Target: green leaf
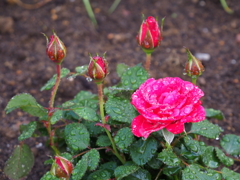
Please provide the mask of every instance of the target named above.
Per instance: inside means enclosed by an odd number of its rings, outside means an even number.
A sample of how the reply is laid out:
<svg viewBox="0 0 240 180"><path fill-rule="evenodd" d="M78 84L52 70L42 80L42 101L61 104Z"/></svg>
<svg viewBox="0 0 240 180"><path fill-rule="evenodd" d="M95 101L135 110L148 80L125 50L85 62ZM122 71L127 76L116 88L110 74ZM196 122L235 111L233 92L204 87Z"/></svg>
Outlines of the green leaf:
<svg viewBox="0 0 240 180"><path fill-rule="evenodd" d="M161 130L162 133L166 142L170 145L173 140L175 135L167 130L166 128L165 128Z"/></svg>
<svg viewBox="0 0 240 180"><path fill-rule="evenodd" d="M214 147L210 146L206 147L206 148L203 154L202 155L202 160L204 164L208 167L213 168L217 168L219 166L219 162L216 156L214 149Z"/></svg>
<svg viewBox="0 0 240 180"><path fill-rule="evenodd" d="M95 94L90 93L92 92L84 91L80 91L74 98L72 101L79 106L88 107L93 109L96 110L98 109L98 96Z"/></svg>
<svg viewBox="0 0 240 180"><path fill-rule="evenodd" d="M88 169L91 171L95 170L97 167L100 160L100 156L99 152L95 149L92 149L87 153L84 155L88 156Z"/></svg>
<svg viewBox="0 0 240 180"><path fill-rule="evenodd" d="M87 180L109 180L111 178L111 174L106 170L98 170L92 173L88 176Z"/></svg>
<svg viewBox="0 0 240 180"><path fill-rule="evenodd" d="M200 142L193 140L191 136L185 136L184 139L184 143L187 149L194 154L198 155L196 156L202 155L203 151L204 153L205 147L205 143L201 142Z"/></svg>
<svg viewBox="0 0 240 180"><path fill-rule="evenodd" d="M78 162L74 168L72 174L72 179L75 180L79 180L83 177L87 170L88 166L88 156L86 156L84 155Z"/></svg>
<svg viewBox="0 0 240 180"><path fill-rule="evenodd" d="M163 169L163 174L167 175L168 176L172 176L172 175L177 173L183 168L180 166L175 167L169 166L165 166Z"/></svg>
<svg viewBox="0 0 240 180"><path fill-rule="evenodd" d="M194 160L192 161L199 159L199 154L194 153L190 151L186 148L184 144L181 144L181 154L180 155L186 159L189 160Z"/></svg>
<svg viewBox="0 0 240 180"><path fill-rule="evenodd" d="M126 99L120 98L109 97L108 101L107 101L105 106L107 114L111 116L111 118L117 121L129 123L133 122L132 121L138 114L133 105L131 105L130 101Z"/></svg>
<svg viewBox="0 0 240 180"><path fill-rule="evenodd" d="M111 175L115 174L114 173L114 171L117 167L117 163L112 161L109 162L105 163L101 165L100 165L99 169L105 169L112 174Z"/></svg>
<svg viewBox="0 0 240 180"><path fill-rule="evenodd" d="M134 135L132 133L131 129L127 127L123 128L119 130L114 138L114 140L116 144L119 148L123 150L124 149L131 145L133 143L134 139Z"/></svg>
<svg viewBox="0 0 240 180"><path fill-rule="evenodd" d="M134 143L130 146L130 154L132 158L133 161L138 165L143 165L150 161L153 156L154 156L157 149L157 144L158 144L156 140L150 137L151 138L149 138L145 140L140 139Z"/></svg>
<svg viewBox="0 0 240 180"><path fill-rule="evenodd" d="M89 132L91 136L96 136L104 132L105 132L104 128L103 128L99 126L95 126L96 122L83 121L81 122L85 125Z"/></svg>
<svg viewBox="0 0 240 180"><path fill-rule="evenodd" d="M147 164L153 169L160 169L160 168L163 164L158 158L157 160L157 156L154 156Z"/></svg>
<svg viewBox="0 0 240 180"><path fill-rule="evenodd" d="M90 151L83 155L83 156L79 162L76 165L73 171L72 176L73 174L72 179L74 180L78 180L82 178L88 169L89 170L91 171L96 169L98 165L100 158L99 152L95 149L91 149Z"/></svg>
<svg viewBox="0 0 240 180"><path fill-rule="evenodd" d="M228 134L226 135L221 139L220 144L222 147L227 153L228 154L235 156L240 155L240 136L239 136L232 134Z"/></svg>
<svg viewBox="0 0 240 180"><path fill-rule="evenodd" d="M240 178L240 174L233 171L225 167L221 170L223 178L226 180L239 180Z"/></svg>
<svg viewBox="0 0 240 180"><path fill-rule="evenodd" d="M147 170L143 169L139 169L138 171L134 172L135 173L128 175L130 176L125 177L124 180L151 180L151 175Z"/></svg>
<svg viewBox="0 0 240 180"><path fill-rule="evenodd" d="M73 124L68 124L65 128L64 133L66 142L69 148L74 151L79 151L85 149L89 146L90 141L90 137L89 133L86 128L83 124L75 123L71 123Z"/></svg>
<svg viewBox="0 0 240 180"><path fill-rule="evenodd" d="M217 125L215 125L211 123L207 120L205 120L200 122L194 123L192 124L191 131L189 132L204 136L205 137L210 138L214 138L212 139L218 138L221 132L223 132L223 130Z"/></svg>
<svg viewBox="0 0 240 180"><path fill-rule="evenodd" d="M99 120L98 115L97 115L95 110L88 107L80 107L72 109L73 111L74 112L80 117L86 120L93 121L97 121Z"/></svg>
<svg viewBox="0 0 240 180"><path fill-rule="evenodd" d="M108 136L104 135L100 135L97 140L96 143L97 145L102 147L106 146L110 146L111 145L111 141L109 140Z"/></svg>
<svg viewBox="0 0 240 180"><path fill-rule="evenodd" d="M160 153L158 155L158 159L159 159L167 165L172 166L176 166L180 165L181 161L180 160L177 156L177 155L173 153L172 149L165 149Z"/></svg>
<svg viewBox="0 0 240 180"><path fill-rule="evenodd" d="M47 159L49 160L44 161L44 165L50 165L55 162L54 161L53 159L52 159Z"/></svg>
<svg viewBox="0 0 240 180"><path fill-rule="evenodd" d="M71 154L67 152L63 152L65 153L61 153L61 157L63 157L70 161L74 160L73 159L73 158L72 154Z"/></svg>
<svg viewBox="0 0 240 180"><path fill-rule="evenodd" d="M82 75L86 73L88 68L88 65L83 65L85 66L79 66L75 68L76 73L68 77L69 78L75 78L77 76Z"/></svg>
<svg viewBox="0 0 240 180"><path fill-rule="evenodd" d="M30 137L32 137L33 134L36 129L37 125L37 122L35 121L33 121L31 122L26 125L25 124L24 130L18 138L19 141L21 141L26 139Z"/></svg>
<svg viewBox="0 0 240 180"><path fill-rule="evenodd" d="M205 169L207 168L202 169L201 167L196 164L191 164L191 165L186 167L182 172L182 179L185 180L221 180L221 175L215 171L210 169Z"/></svg>
<svg viewBox="0 0 240 180"><path fill-rule="evenodd" d="M63 119L71 120L77 122L78 122L79 118L79 116L77 115L75 115L77 114L70 110L71 111L68 111L64 110L62 116Z"/></svg>
<svg viewBox="0 0 240 180"><path fill-rule="evenodd" d="M13 180L17 180L25 177L26 176L27 176L34 164L34 156L30 148L25 144L21 144L23 145L18 145L14 150L12 155L8 160L5 165L4 169L4 173L5 173L7 177Z"/></svg>
<svg viewBox="0 0 240 180"><path fill-rule="evenodd" d="M39 180L61 180L55 176L53 176L49 171Z"/></svg>
<svg viewBox="0 0 240 180"><path fill-rule="evenodd" d="M220 120L223 120L224 118L224 117L223 113L219 110L217 110L209 108L210 109L205 109L206 113L206 117L213 118Z"/></svg>
<svg viewBox="0 0 240 180"><path fill-rule="evenodd" d="M116 178L118 179L116 180L120 180L125 177L137 171L140 167L136 165L132 164L133 165L125 165L119 166L115 169L114 173Z"/></svg>
<svg viewBox="0 0 240 180"><path fill-rule="evenodd" d="M130 89L135 90L143 83L148 79L148 72L140 65L136 65L138 66L135 66L126 70L127 71L123 72L121 80L123 85L123 87L129 88Z"/></svg>
<svg viewBox="0 0 240 180"><path fill-rule="evenodd" d="M54 124L58 121L63 118L63 111L59 109L57 109L53 114L50 120L51 124Z"/></svg>
<svg viewBox="0 0 240 180"><path fill-rule="evenodd" d="M49 90L55 85L57 74L55 74L44 86L40 89L41 91L45 90ZM69 73L71 71L66 68L62 68L61 71L61 78L63 78L67 76Z"/></svg>
<svg viewBox="0 0 240 180"><path fill-rule="evenodd" d="M225 155L225 153L217 147L215 147L216 154L221 163L222 163L227 166L230 166L234 164L234 160L231 158Z"/></svg>
<svg viewBox="0 0 240 180"><path fill-rule="evenodd" d="M83 65L85 66L77 66L75 69L76 72L80 74L85 74L86 73L88 69L88 65Z"/></svg>
<svg viewBox="0 0 240 180"><path fill-rule="evenodd" d="M9 101L6 108L5 109L7 114L16 109L19 108L24 111L34 116L40 117L48 115L47 114L47 110L45 110L42 106L37 103L34 97L29 94L24 93L15 96Z"/></svg>
<svg viewBox="0 0 240 180"><path fill-rule="evenodd" d="M123 74L129 67L128 65L121 63L119 65L118 63L116 70L119 77L121 77Z"/></svg>

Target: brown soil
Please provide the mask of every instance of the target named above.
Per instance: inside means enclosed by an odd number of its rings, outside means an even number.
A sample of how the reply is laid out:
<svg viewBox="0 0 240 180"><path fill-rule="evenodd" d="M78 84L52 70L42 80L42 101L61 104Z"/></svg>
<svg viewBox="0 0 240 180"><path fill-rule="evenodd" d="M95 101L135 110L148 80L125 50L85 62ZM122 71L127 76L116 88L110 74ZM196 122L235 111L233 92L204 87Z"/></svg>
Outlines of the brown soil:
<svg viewBox="0 0 240 180"><path fill-rule="evenodd" d="M82 1L72 0L58 0L50 2L45 5L33 10L28 10L9 1L3 0L0 4L0 56L1 60L0 73L0 106L1 110L0 143L0 180L7 179L2 172L4 164L18 143L19 125L35 120L18 109L7 116L3 110L12 96L24 92L32 94L40 104L47 106L50 94L49 90L43 92L39 90L55 72L55 66L48 58L45 53L45 39L41 32L51 35L53 28L68 48L68 53L63 65L73 71L76 66L88 64L89 60L88 52L102 54L107 51L107 59L110 65L110 74L107 78L107 85L115 84L118 80L115 70L117 63L125 63L132 66L145 60L144 54L135 42L135 37L141 23L141 14L148 16L166 17L163 35L164 39L161 46L153 54L153 62L151 68L151 75L156 78L171 76L179 76L186 80L191 80L186 76L182 76L184 64L187 59L183 46L188 47L194 53L207 53L212 57L207 61L203 61L206 70L199 80L199 85L205 92L203 103L204 107L219 109L225 113L225 120L217 123L224 128L225 133L234 133L240 136L240 92L240 56L239 52L240 44L240 8L238 0L229 1L229 5L236 12L231 16L222 9L219 0L193 0L189 1L177 0L167 0L163 1L151 0L134 0L122 1L111 16L107 13L112 1L104 0L90 0L95 12L99 27L95 29L88 17ZM38 180L50 167L42 164L51 154L45 146L45 139L31 139L27 141L35 154L35 164L27 180ZM55 103L60 103L70 99L80 90L90 90L96 92L95 84L86 82L85 78L78 77L73 81L63 80ZM36 146L42 142L43 146ZM22 0L27 3L32 1Z"/></svg>

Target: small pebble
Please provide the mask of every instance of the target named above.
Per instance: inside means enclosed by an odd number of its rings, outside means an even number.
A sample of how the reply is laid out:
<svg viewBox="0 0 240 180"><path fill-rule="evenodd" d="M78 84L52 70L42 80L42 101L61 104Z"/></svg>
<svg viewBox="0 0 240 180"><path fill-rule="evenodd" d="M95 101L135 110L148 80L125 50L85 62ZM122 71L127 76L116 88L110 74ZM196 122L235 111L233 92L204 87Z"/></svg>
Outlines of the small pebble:
<svg viewBox="0 0 240 180"><path fill-rule="evenodd" d="M196 53L195 56L197 59L205 61L209 61L211 57L210 58L210 54L206 53Z"/></svg>

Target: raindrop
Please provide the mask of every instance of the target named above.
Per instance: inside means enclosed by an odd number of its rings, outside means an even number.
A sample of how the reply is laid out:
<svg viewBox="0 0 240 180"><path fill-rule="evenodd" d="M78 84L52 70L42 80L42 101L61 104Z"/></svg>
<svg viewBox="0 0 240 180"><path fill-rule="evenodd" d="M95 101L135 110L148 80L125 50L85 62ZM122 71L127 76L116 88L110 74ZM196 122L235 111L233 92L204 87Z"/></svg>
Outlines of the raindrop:
<svg viewBox="0 0 240 180"><path fill-rule="evenodd" d="M93 81L92 80L92 78L88 77L85 79L89 82Z"/></svg>
<svg viewBox="0 0 240 180"><path fill-rule="evenodd" d="M127 74L130 75L133 73L129 70L128 72L127 70Z"/></svg>
<svg viewBox="0 0 240 180"><path fill-rule="evenodd" d="M190 179L194 179L194 176L192 175L189 176Z"/></svg>
<svg viewBox="0 0 240 180"><path fill-rule="evenodd" d="M228 142L231 140L227 137L225 137L224 136L223 141Z"/></svg>
<svg viewBox="0 0 240 180"><path fill-rule="evenodd" d="M119 142L120 139L119 136L115 136L115 137L114 139L116 143Z"/></svg>
<svg viewBox="0 0 240 180"><path fill-rule="evenodd" d="M219 140L219 137L216 137L216 140Z"/></svg>
<svg viewBox="0 0 240 180"><path fill-rule="evenodd" d="M122 142L123 141L127 138L126 137L124 134L121 138Z"/></svg>

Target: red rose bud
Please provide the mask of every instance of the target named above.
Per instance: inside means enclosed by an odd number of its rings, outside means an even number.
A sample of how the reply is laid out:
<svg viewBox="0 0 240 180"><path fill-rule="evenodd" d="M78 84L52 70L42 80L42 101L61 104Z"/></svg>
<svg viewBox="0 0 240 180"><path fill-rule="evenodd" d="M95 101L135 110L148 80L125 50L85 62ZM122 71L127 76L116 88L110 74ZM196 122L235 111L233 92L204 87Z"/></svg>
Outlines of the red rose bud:
<svg viewBox="0 0 240 180"><path fill-rule="evenodd" d="M50 38L50 42L49 42L47 37L46 36L47 40L47 44L48 42L46 52L50 59L54 62L58 64L60 64L62 62L66 55L66 50L67 52L65 45L63 43L56 34L54 31L53 34Z"/></svg>
<svg viewBox="0 0 240 180"><path fill-rule="evenodd" d="M90 63L88 67L88 75L97 83L101 83L104 79L108 73L108 65L106 60L104 56L103 58L98 56L92 57L90 55Z"/></svg>
<svg viewBox="0 0 240 180"><path fill-rule="evenodd" d="M70 177L73 170L73 166L71 162L65 158L60 156L56 156L55 158L55 162L54 164L51 172L56 176L59 178L68 178Z"/></svg>
<svg viewBox="0 0 240 180"><path fill-rule="evenodd" d="M195 56L193 56L189 50L189 49L186 48L186 51L188 55L188 61L185 66L185 69L184 70L187 75L191 77L195 76L196 77L200 76L204 71L204 67L201 62L202 61L198 60Z"/></svg>
<svg viewBox="0 0 240 180"><path fill-rule="evenodd" d="M160 28L159 29L158 23L154 17L150 16L144 21L143 22L140 28L140 30L136 38L139 45L144 49L151 50L149 49L154 49L159 46L162 39Z"/></svg>

